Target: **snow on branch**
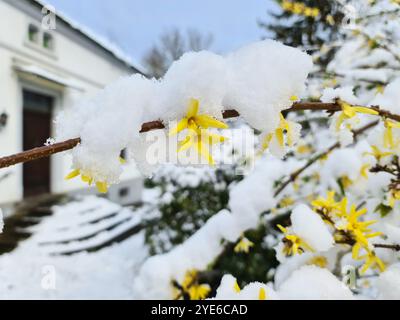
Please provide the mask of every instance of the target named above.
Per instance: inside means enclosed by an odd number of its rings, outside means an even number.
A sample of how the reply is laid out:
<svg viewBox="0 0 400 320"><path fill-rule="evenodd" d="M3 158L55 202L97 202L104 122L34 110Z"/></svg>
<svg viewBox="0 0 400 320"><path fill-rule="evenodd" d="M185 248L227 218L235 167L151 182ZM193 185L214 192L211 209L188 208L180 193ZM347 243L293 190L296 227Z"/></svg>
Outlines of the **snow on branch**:
<svg viewBox="0 0 400 320"><path fill-rule="evenodd" d="M75 147L81 142L80 138L76 138L36 148L12 155L0 158L0 169L18 164L36 160L58 153L73 149ZM315 102L296 102L291 108L284 110L285 112L304 111L308 110L313 111L325 111L332 113L341 111L341 108L339 104L335 102L331 103ZM153 130L164 129L166 128L164 124L161 120L155 120L143 124L140 133L145 133ZM392 119L400 122L400 116L379 108L379 106L374 106L370 109L377 111L382 118ZM227 119L239 117L240 115L237 111L232 109L223 111L223 118Z"/></svg>

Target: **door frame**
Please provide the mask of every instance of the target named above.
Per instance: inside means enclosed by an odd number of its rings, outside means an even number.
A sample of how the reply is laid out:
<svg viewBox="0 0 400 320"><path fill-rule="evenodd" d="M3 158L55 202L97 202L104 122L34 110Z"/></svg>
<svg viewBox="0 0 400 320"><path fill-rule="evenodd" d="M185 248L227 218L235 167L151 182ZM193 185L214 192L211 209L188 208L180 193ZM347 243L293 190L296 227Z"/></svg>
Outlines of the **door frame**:
<svg viewBox="0 0 400 320"><path fill-rule="evenodd" d="M20 129L19 136L20 150L24 149L23 148L23 110L24 106L23 91L25 90L34 92L40 94L46 95L53 98L53 105L51 111L50 136L54 136L55 132L54 117L62 107L63 87L60 87L60 90L55 89L45 86L37 84L20 79L19 82L19 99L20 113L19 125ZM52 193L54 189L55 180L56 174L56 170L58 169L53 157L50 157L50 193ZM20 183L21 187L22 186L21 190L23 190L23 170L21 166Z"/></svg>

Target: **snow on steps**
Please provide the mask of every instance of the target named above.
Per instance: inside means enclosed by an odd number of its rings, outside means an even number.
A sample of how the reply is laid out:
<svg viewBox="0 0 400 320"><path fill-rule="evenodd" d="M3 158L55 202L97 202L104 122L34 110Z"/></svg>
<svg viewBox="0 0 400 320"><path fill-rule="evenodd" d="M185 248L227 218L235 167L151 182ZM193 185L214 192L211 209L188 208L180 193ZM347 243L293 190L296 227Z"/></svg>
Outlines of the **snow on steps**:
<svg viewBox="0 0 400 320"><path fill-rule="evenodd" d="M128 208L125 208L108 200L94 196L89 196L68 203L64 205L56 206L51 207L51 212L39 219L40 223L36 224L38 221L26 226L22 232L27 237L32 234L29 240L30 244L34 246L43 253L51 255L69 255L85 251L90 252L96 251L116 243L123 241L142 230L141 217L141 210L134 211Z"/></svg>
<svg viewBox="0 0 400 320"><path fill-rule="evenodd" d="M52 217L45 220L40 224L29 229L36 235L31 239L35 241L42 251L52 255L68 255L86 251L91 252L96 251L113 244L124 240L137 233L142 229L141 220L141 212L122 207L105 199L92 196L85 197L80 201L76 201L60 207L53 207L54 212Z"/></svg>

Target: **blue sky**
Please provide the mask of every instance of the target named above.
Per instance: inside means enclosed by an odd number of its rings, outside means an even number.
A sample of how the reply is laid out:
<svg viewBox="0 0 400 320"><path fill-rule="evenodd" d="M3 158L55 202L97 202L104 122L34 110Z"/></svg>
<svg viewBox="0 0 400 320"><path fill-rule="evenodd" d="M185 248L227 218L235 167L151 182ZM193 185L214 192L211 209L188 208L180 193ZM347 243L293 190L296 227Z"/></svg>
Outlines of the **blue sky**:
<svg viewBox="0 0 400 320"><path fill-rule="evenodd" d="M258 27L257 20L267 20L267 11L277 8L274 0L45 0L69 17L86 26L115 43L120 47L136 61L141 61L144 54L156 41L161 33L169 29L176 27L184 30L193 28L205 33L211 33L214 37L213 51L224 53L247 43L257 40L266 35L264 31Z"/></svg>

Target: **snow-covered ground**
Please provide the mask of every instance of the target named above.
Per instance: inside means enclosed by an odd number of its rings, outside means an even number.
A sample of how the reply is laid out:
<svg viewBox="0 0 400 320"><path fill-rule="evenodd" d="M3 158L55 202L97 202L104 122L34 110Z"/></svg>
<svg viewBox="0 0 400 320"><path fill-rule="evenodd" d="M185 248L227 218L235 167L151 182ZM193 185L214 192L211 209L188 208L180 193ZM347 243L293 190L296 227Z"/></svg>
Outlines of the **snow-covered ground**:
<svg viewBox="0 0 400 320"><path fill-rule="evenodd" d="M144 233L140 232L120 242L95 252L83 252L71 255L56 255L63 252L77 250L105 242L117 234L136 224L140 221L140 210L135 212L119 206L101 198L89 197L77 202L72 202L63 207L55 208L55 213L33 228L33 236L20 244L18 248L11 253L0 256L0 299L135 299L132 289L133 279L139 267L148 254L144 242ZM121 221L125 221L108 231L99 232L95 237L84 239L92 233L107 229ZM100 219L110 213L115 214L108 218ZM79 238L86 240L67 242ZM52 245L44 244L52 241Z"/></svg>

